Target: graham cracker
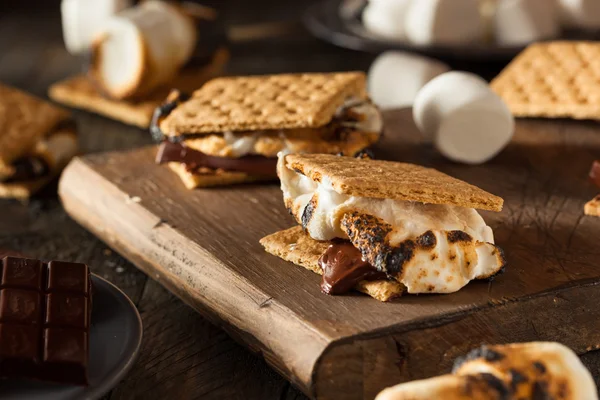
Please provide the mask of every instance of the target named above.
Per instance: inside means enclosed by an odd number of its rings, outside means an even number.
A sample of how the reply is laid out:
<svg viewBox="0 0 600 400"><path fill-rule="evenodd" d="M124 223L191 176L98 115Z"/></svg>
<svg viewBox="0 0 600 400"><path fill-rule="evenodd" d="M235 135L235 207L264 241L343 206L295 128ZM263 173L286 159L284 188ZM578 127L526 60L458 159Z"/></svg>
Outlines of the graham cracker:
<svg viewBox="0 0 600 400"><path fill-rule="evenodd" d="M491 87L507 104L513 114L522 117L534 117L588 119L600 119L600 42L557 41L532 44L511 62L491 83Z"/></svg>
<svg viewBox="0 0 600 400"><path fill-rule="evenodd" d="M271 131L259 134L248 153L275 158L280 151L284 151L296 153L317 153L336 154L341 153L351 156L374 144L379 140L380 134L375 132L350 131L345 135L344 140L329 140L324 136L315 136L311 129L301 129L288 131L285 136L280 135L278 131ZM235 150L232 144L222 135L211 134L198 138L189 139L185 141L186 146L210 155L222 157L235 157ZM248 133L244 135L253 135L253 133Z"/></svg>
<svg viewBox="0 0 600 400"><path fill-rule="evenodd" d="M159 106L168 95L171 89L175 88L184 91L190 91L199 87L211 78L219 74L230 57L226 49L219 49L215 54L211 63L201 68L191 68L183 69L179 75L171 82L139 100L116 100L103 96L97 89L87 76L80 75L65 79L50 86L48 94L51 99L57 102L74 108L86 110L131 125L145 129L149 128L154 110Z"/></svg>
<svg viewBox="0 0 600 400"><path fill-rule="evenodd" d="M41 99L15 88L0 84L0 176L12 174L12 162L24 156L33 149L39 140L51 132L53 128L70 117L68 112Z"/></svg>
<svg viewBox="0 0 600 400"><path fill-rule="evenodd" d="M195 92L191 98L183 103L161 122L160 128L167 136L177 136L185 133L192 134L237 131L303 128L317 128L329 123L338 108L349 97L366 98L365 74L361 72L343 72L338 73L285 74L247 77L228 77L214 79Z"/></svg>
<svg viewBox="0 0 600 400"><path fill-rule="evenodd" d="M339 193L353 196L414 201L431 204L444 204L495 211L502 211L503 199L487 192L477 187L433 169L411 164L404 163L320 154L292 154L285 156L285 167L303 174L315 181L320 182L326 177L332 184L334 190Z"/></svg>
<svg viewBox="0 0 600 400"><path fill-rule="evenodd" d="M219 170L215 170L204 168L203 173L189 172L183 163L175 162L168 163L169 168L177 174L188 189L202 188L206 187L223 186L242 183L248 183L262 181L275 180L275 178L271 178L252 176L242 172L236 172Z"/></svg>
<svg viewBox="0 0 600 400"><path fill-rule="evenodd" d="M593 199L586 203L584 209L584 213L589 216L593 216L600 217L600 194Z"/></svg>
<svg viewBox="0 0 600 400"><path fill-rule="evenodd" d="M286 230L280 231L260 239L260 243L265 249L269 253L319 274L322 275L322 271L318 264L318 260L328 247L330 242L321 242L314 240L307 235L299 225ZM400 296L404 292L404 287L399 283L394 281L381 280L377 281L360 281L355 290L365 293L378 300L384 302Z"/></svg>

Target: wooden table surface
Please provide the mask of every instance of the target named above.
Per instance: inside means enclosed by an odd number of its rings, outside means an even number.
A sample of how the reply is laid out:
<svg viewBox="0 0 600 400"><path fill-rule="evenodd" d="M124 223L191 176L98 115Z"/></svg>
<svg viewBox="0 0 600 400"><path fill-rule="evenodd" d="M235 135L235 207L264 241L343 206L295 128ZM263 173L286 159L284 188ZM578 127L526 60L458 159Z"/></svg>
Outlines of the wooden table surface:
<svg viewBox="0 0 600 400"><path fill-rule="evenodd" d="M27 204L10 201L0 201L0 247L17 250L36 258L69 260L89 264L93 272L108 279L124 290L137 306L142 316L144 325L144 343L136 365L124 381L104 398L113 400L142 398L205 399L237 398L250 399L297 399L305 397L265 364L265 362L236 343L217 327L208 322L68 217L57 200L55 183ZM367 68L374 56L336 48L312 38L299 24L300 11L310 2L261 1L245 2L240 0L227 2L227 21L232 25L278 21L290 21L290 28L285 36L274 39L240 42L231 46L232 58L227 74L249 74L306 71L328 71ZM45 97L48 85L81 70L81 62L63 49L58 5L42 10L0 11L0 81ZM90 153L108 150L134 148L151 142L148 132L84 112L76 112L83 152ZM496 65L454 63L455 67L479 72L489 78L502 66ZM583 357L597 379L600 374L600 356L593 352Z"/></svg>

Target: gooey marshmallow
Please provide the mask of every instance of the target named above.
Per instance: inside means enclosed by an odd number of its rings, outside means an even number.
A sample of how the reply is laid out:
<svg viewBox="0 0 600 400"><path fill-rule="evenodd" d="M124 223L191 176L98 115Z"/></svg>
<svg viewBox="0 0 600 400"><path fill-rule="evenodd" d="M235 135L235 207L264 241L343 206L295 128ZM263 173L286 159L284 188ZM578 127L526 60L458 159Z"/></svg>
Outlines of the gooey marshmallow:
<svg viewBox="0 0 600 400"><path fill-rule="evenodd" d="M512 46L521 46L535 41L557 37L560 31L560 27L555 2L546 0L503 0L497 2L493 20L495 40L499 45Z"/></svg>
<svg viewBox="0 0 600 400"><path fill-rule="evenodd" d="M61 7L63 36L67 50L72 54L79 54L87 51L91 48L92 41L95 36L101 29L106 20L115 14L124 9L131 6L133 0L62 0Z"/></svg>
<svg viewBox="0 0 600 400"><path fill-rule="evenodd" d="M368 73L368 90L370 96L376 104L382 108L399 108L412 106L419 90L429 81L439 75L450 70L447 65L434 59L409 53L396 51L389 51L378 56L371 66Z"/></svg>
<svg viewBox="0 0 600 400"><path fill-rule="evenodd" d="M416 97L413 109L413 117L416 124L423 134L432 141L441 154L454 161L470 164L478 164L486 162L498 154L510 141L514 132L514 118L506 105L500 97L492 91L486 81L476 75L464 72L453 71L438 76L424 86Z"/></svg>
<svg viewBox="0 0 600 400"><path fill-rule="evenodd" d="M192 17L184 13L181 8L167 2L152 0L148 0L135 7L126 10L107 20L101 32L95 38L92 47L92 61L89 73L106 94L115 99L122 99L138 97L148 93L173 78L179 70L192 56L197 40L195 23Z"/></svg>
<svg viewBox="0 0 600 400"><path fill-rule="evenodd" d="M564 25L569 27L576 28L588 29L592 30L596 29L600 29L600 1L596 0L556 0L558 7L561 20Z"/></svg>
<svg viewBox="0 0 600 400"><path fill-rule="evenodd" d="M405 18L405 33L408 40L416 45L457 45L483 41L485 34L485 25L479 9L480 5L479 0L415 0L409 5Z"/></svg>
<svg viewBox="0 0 600 400"><path fill-rule="evenodd" d="M390 39L401 40L405 39L405 35L404 22L407 10L410 4L413 0L370 0L362 13L362 20L363 24L367 30L377 35Z"/></svg>
<svg viewBox="0 0 600 400"><path fill-rule="evenodd" d="M413 257L403 264L401 276L396 277L407 289L407 293L452 293L458 291L473 279L486 278L496 274L503 266L503 260L494 244L494 239L492 230L475 209L448 205L440 205L389 199L381 199L344 195L336 192L327 177L322 177L320 182L316 182L306 176L286 167L284 155L280 153L277 167L285 202L298 221L303 220L304 212L311 199L316 198L316 205L308 222L304 225L310 237L316 240L323 241L339 238L349 239L342 227L341 221L346 213L354 211L374 216L391 225L394 229L388 236L390 246L396 247L408 240L413 240L430 230L435 236L436 244L435 249L415 249ZM474 239L468 243L456 243L448 240L448 231L463 231ZM423 269L430 273L423 274Z"/></svg>

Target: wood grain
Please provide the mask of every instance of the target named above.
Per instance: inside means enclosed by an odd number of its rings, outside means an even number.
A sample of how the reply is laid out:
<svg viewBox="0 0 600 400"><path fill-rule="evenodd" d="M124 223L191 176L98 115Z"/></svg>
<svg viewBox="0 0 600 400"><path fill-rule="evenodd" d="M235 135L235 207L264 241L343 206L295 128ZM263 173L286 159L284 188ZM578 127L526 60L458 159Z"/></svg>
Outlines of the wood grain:
<svg viewBox="0 0 600 400"><path fill-rule="evenodd" d="M449 347L431 345L436 338L447 341L467 328L458 322L471 319L480 328L465 337L464 348L482 341L506 341L530 340L536 336L522 331L526 327L543 324L543 331L552 331L565 324L572 329L561 332L560 340L582 353L599 343L593 320L584 318L600 281L600 267L595 243L600 234L600 222L582 215L582 206L595 190L585 182L586 171L600 146L595 124L568 122L558 125L540 121L520 122L512 145L493 161L481 167L468 167L446 162L423 143L408 110L386 114L388 129L377 153L382 158L416 162L437 168L505 198L506 206L502 214L484 213L509 261L507 272L492 283L474 282L456 294L441 296L407 296L386 305L360 295L329 297L319 292L318 276L264 253L257 241L263 236L293 223L283 206L278 187L251 185L188 192L169 170L153 164L154 147L123 153L99 154L76 160L65 172L59 189L65 208L73 217L148 274L254 350L260 352L269 363L309 395L330 399L341 393L356 398L372 395L383 386L421 374L444 373L449 361L440 362L439 356ZM418 360L413 368L406 364L412 375L396 371L400 347L408 360ZM571 297L573 306L583 308L580 315L566 307L556 309L555 298L559 295ZM522 330L500 329L504 321L511 321L507 326L523 326ZM422 335L423 329L437 328L431 338Z"/></svg>

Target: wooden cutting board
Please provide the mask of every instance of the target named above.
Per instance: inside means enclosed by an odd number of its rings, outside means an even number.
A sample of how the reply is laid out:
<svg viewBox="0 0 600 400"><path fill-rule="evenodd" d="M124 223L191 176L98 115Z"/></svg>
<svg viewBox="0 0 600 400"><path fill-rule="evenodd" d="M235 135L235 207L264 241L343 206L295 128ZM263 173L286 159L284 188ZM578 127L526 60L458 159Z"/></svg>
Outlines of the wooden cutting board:
<svg viewBox="0 0 600 400"><path fill-rule="evenodd" d="M188 191L168 168L153 164L155 148L92 155L74 160L64 173L60 185L60 197L71 216L159 282L257 353L308 395L325 399L371 398L385 386L448 372L455 357L481 344L539 340L560 341L581 354L600 347L600 219L583 216L583 204L598 192L585 178L593 159L600 156L600 125L590 122L520 120L514 142L500 156L483 166L471 167L450 163L439 156L432 147L423 144L408 110L387 113L385 138L375 151L379 158L415 162L434 167L504 197L506 206L502 213L481 213L495 231L496 242L504 249L509 263L506 273L492 282L473 282L455 295L408 295L386 304L359 294L333 297L320 293L320 276L265 253L257 241L266 235L294 224L283 205L278 185L251 185Z"/></svg>

